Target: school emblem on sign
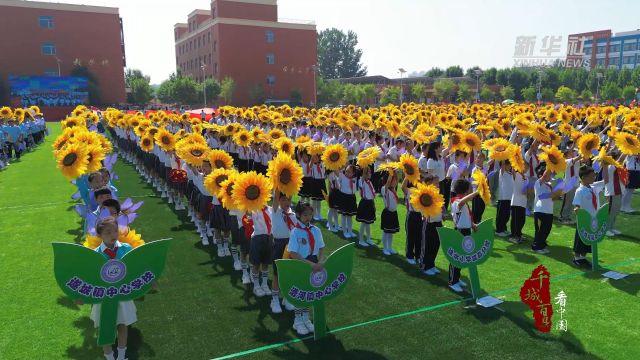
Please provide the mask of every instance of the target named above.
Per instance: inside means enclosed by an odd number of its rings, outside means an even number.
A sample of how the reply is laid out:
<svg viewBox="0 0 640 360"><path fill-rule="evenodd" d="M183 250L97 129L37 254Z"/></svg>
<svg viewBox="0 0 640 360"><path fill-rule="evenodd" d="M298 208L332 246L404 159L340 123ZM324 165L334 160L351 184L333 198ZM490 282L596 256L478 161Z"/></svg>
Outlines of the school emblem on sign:
<svg viewBox="0 0 640 360"><path fill-rule="evenodd" d="M310 275L310 282L313 287L318 288L322 286L326 281L328 276L327 273L326 269L322 269L321 271L316 272L312 272Z"/></svg>
<svg viewBox="0 0 640 360"><path fill-rule="evenodd" d="M126 275L126 265L121 261L116 259L112 259L103 265L101 269L100 274L102 280L108 283L114 283L118 282L123 279Z"/></svg>
<svg viewBox="0 0 640 360"><path fill-rule="evenodd" d="M463 239L462 246L463 250L467 253L472 253L475 247L475 242L472 236L465 236Z"/></svg>

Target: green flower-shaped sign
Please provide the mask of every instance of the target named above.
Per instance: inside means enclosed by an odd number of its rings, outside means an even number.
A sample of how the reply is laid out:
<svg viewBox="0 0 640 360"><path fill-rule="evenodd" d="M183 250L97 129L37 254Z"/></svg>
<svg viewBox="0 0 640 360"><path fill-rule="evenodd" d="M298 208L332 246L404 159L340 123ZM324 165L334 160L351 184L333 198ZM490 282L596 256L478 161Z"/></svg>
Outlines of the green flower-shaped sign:
<svg viewBox="0 0 640 360"><path fill-rule="evenodd" d="M598 243L603 240L609 227L608 218L608 205L602 205L593 218L590 213L583 209L578 209L576 214L578 235L583 243L592 247L592 269L595 270L599 269L598 260Z"/></svg>
<svg viewBox="0 0 640 360"><path fill-rule="evenodd" d="M476 300L480 295L480 284L477 270L477 266L485 262L491 253L493 245L494 236L492 224L493 219L487 219L478 225L478 229L469 236L463 236L458 230L442 227L437 229L441 243L442 249L446 257L452 265L461 268L469 268L473 295Z"/></svg>
<svg viewBox="0 0 640 360"><path fill-rule="evenodd" d="M162 274L169 245L169 240L162 240L148 243L130 251L120 259L108 259L99 253L80 245L67 243L52 243L54 252L54 270L56 281L66 295L75 300L79 300L89 304L101 304L98 345L111 345L115 340L118 303L121 301L132 300L143 296L150 290L152 283Z"/></svg>
<svg viewBox="0 0 640 360"><path fill-rule="evenodd" d="M300 260L286 259L277 260L279 286L283 295L290 303L299 308L313 307L314 319L314 335L317 340L326 334L326 322L324 302L334 298L342 292L351 276L353 267L354 244L352 243L339 248L326 259L323 270L315 273L308 263Z"/></svg>

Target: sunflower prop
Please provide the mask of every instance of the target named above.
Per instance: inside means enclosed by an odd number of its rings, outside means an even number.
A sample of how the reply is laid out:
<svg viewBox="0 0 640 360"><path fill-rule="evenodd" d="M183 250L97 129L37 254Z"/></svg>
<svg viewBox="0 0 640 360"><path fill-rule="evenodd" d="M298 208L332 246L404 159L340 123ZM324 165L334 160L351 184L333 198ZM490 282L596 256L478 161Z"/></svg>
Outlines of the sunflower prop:
<svg viewBox="0 0 640 360"><path fill-rule="evenodd" d="M405 177L413 184L417 184L420 180L420 172L418 166L418 160L413 156L409 154L403 154L400 158L400 167L403 171Z"/></svg>
<svg viewBox="0 0 640 360"><path fill-rule="evenodd" d="M308 142L304 144L306 150L308 154L312 155L318 155L318 156L322 155L325 149L325 145L323 143L319 142L311 141L313 142Z"/></svg>
<svg viewBox="0 0 640 360"><path fill-rule="evenodd" d="M271 181L273 188L283 193L289 197L291 197L298 192L302 184L303 171L299 164L286 154L281 153L268 163L267 175Z"/></svg>
<svg viewBox="0 0 640 360"><path fill-rule="evenodd" d="M541 147L540 149L542 153L539 156L540 161L545 162L547 169L555 173L559 173L564 171L566 167L566 162L564 156L560 150L554 145L546 147Z"/></svg>
<svg viewBox="0 0 640 360"><path fill-rule="evenodd" d="M598 161L602 164L606 164L615 166L617 168L624 168L624 166L617 161L611 156L607 153L606 148L605 146L602 146L599 151L598 155L594 156L593 160L594 162Z"/></svg>
<svg viewBox="0 0 640 360"><path fill-rule="evenodd" d="M220 189L217 194L218 199L223 207L228 210L236 209L235 203L232 198L234 185L237 177L239 173L234 170L229 176L227 180L223 181L220 185Z"/></svg>
<svg viewBox="0 0 640 360"><path fill-rule="evenodd" d="M512 155L509 159L509 161L512 167L515 171L520 173L524 173L525 169L525 163L524 159L522 155L522 151L521 146L516 144L512 144Z"/></svg>
<svg viewBox="0 0 640 360"><path fill-rule="evenodd" d="M288 156L293 156L295 152L295 146L293 142L288 138L284 137L279 139L274 143L274 149L275 149L280 153L284 153L290 155Z"/></svg>
<svg viewBox="0 0 640 360"><path fill-rule="evenodd" d="M373 146L362 151L358 154L357 159L357 165L363 168L370 166L372 164L374 164L378 157L381 153L381 149L377 146Z"/></svg>
<svg viewBox="0 0 640 360"><path fill-rule="evenodd" d="M143 136L140 140L140 141L139 145L142 150L148 153L152 151L153 150L154 142L153 138L149 135L145 136Z"/></svg>
<svg viewBox="0 0 640 360"><path fill-rule="evenodd" d="M502 138L498 138L490 144L492 146L487 146L489 153L489 158L498 161L508 160L512 156L512 152L513 148L511 143L507 140ZM486 147L486 141L485 144Z"/></svg>
<svg viewBox="0 0 640 360"><path fill-rule="evenodd" d="M87 152L87 162L88 160L87 169L87 173L95 172L101 169L103 164L102 163L106 156L102 149L99 145L86 146Z"/></svg>
<svg viewBox="0 0 640 360"><path fill-rule="evenodd" d="M252 137L251 133L245 130L240 130L233 136L233 140L238 146L242 147L246 147L250 145L252 141Z"/></svg>
<svg viewBox="0 0 640 360"><path fill-rule="evenodd" d="M636 155L640 153L640 142L638 139L638 137L627 132L618 132L615 137L615 143L619 150L624 154L631 156Z"/></svg>
<svg viewBox="0 0 640 360"><path fill-rule="evenodd" d="M257 211L263 209L271 198L272 190L272 185L267 177L252 170L251 172L241 173L237 176L233 189L232 196L233 201L239 210L249 212Z"/></svg>
<svg viewBox="0 0 640 360"><path fill-rule="evenodd" d="M267 138L271 141L275 141L279 139L287 137L283 130L279 129L271 129L267 134Z"/></svg>
<svg viewBox="0 0 640 360"><path fill-rule="evenodd" d="M327 169L333 171L337 171L341 169L347 162L348 158L348 153L346 149L340 144L335 144L327 147L324 152L322 156L322 161Z"/></svg>
<svg viewBox="0 0 640 360"><path fill-rule="evenodd" d="M13 110L9 107L5 106L0 109L0 118L5 119L9 119L13 117Z"/></svg>
<svg viewBox="0 0 640 360"><path fill-rule="evenodd" d="M470 132L464 132L461 136L461 150L466 151L464 152L471 153L472 150L476 152L480 151L482 146L481 141L478 135L474 133Z"/></svg>
<svg viewBox="0 0 640 360"><path fill-rule="evenodd" d="M163 151L168 152L174 150L176 140L174 135L164 128L160 128L153 137L156 143Z"/></svg>
<svg viewBox="0 0 640 360"><path fill-rule="evenodd" d="M580 154L585 158L589 158L593 156L593 151L600 147L600 139L598 135L593 133L583 133L580 137L577 142Z"/></svg>
<svg viewBox="0 0 640 360"><path fill-rule="evenodd" d="M442 212L442 208L444 204L444 198L440 193L439 189L433 185L427 185L419 183L411 190L410 201L411 205L424 216L427 217L436 216Z"/></svg>
<svg viewBox="0 0 640 360"><path fill-rule="evenodd" d="M140 246L145 244L145 241L142 239L140 234L136 233L136 231L134 230L130 230L126 232L120 232L119 234L118 241L129 244L134 249Z"/></svg>
<svg viewBox="0 0 640 360"><path fill-rule="evenodd" d="M207 159L211 165L212 169L217 169L221 168L226 169L231 169L233 166L233 159L226 151L218 149L211 149L208 154Z"/></svg>
<svg viewBox="0 0 640 360"><path fill-rule="evenodd" d="M417 126L415 130L413 135L413 139L419 144L430 143L436 140L440 134L439 130L425 123L424 123Z"/></svg>
<svg viewBox="0 0 640 360"><path fill-rule="evenodd" d="M192 144L190 145L183 146L177 149L177 154L180 158L184 159L187 163L193 166L202 166L203 162L207 159L208 155L209 147L199 144Z"/></svg>
<svg viewBox="0 0 640 360"><path fill-rule="evenodd" d="M476 169L472 174L473 183L477 188L478 194L485 204L491 204L491 195L487 179L485 175L480 171Z"/></svg>
<svg viewBox="0 0 640 360"><path fill-rule="evenodd" d="M88 151L85 145L81 144L70 144L61 149L57 156L57 166L62 172L65 177L71 180L73 180L84 174L87 170L89 161L88 158Z"/></svg>
<svg viewBox="0 0 640 360"><path fill-rule="evenodd" d="M389 174L393 174L393 173L401 168L400 162L388 162L382 164L378 167L377 172L388 172Z"/></svg>
<svg viewBox="0 0 640 360"><path fill-rule="evenodd" d="M204 178L204 185L207 190L210 194L215 195L219 192L221 188L221 184L229 178L229 177L234 171L229 169L223 168L217 168Z"/></svg>

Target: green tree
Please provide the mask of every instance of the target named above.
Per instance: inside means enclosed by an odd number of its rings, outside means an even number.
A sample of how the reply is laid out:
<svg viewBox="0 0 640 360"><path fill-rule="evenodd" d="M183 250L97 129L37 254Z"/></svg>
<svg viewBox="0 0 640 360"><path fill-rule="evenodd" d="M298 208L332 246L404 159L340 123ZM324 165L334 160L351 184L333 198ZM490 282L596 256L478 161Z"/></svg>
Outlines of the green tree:
<svg viewBox="0 0 640 360"><path fill-rule="evenodd" d="M464 82L460 82L458 85L457 96L457 100L461 102L463 102L468 101L472 99L472 91L470 88L468 83Z"/></svg>
<svg viewBox="0 0 640 360"><path fill-rule="evenodd" d="M529 86L527 87L522 89L521 92L521 97L526 101L534 102L537 101L537 88L533 86Z"/></svg>
<svg viewBox="0 0 640 360"><path fill-rule="evenodd" d="M206 88L206 94L207 104L211 104L219 97L221 90L221 86L219 82L215 79L206 79L204 82L204 88ZM198 98L204 100L203 85L201 82L198 87Z"/></svg>
<svg viewBox="0 0 640 360"><path fill-rule="evenodd" d="M509 73L509 85L514 91L513 97L508 97L511 99L520 99L520 95L523 88L527 87L529 84L529 74L521 69L515 68Z"/></svg>
<svg viewBox="0 0 640 360"><path fill-rule="evenodd" d="M261 104L265 103L266 97L265 92L263 87L261 83L257 83L249 89L249 96L254 105Z"/></svg>
<svg viewBox="0 0 640 360"><path fill-rule="evenodd" d="M435 97L443 101L451 101L455 93L456 84L452 80L448 79L439 79L434 82L433 88Z"/></svg>
<svg viewBox="0 0 640 360"><path fill-rule="evenodd" d="M359 85L349 84L345 84L343 88L343 96L342 100L348 104L363 104L365 97L365 93L363 88Z"/></svg>
<svg viewBox="0 0 640 360"><path fill-rule="evenodd" d="M319 77L317 81L317 102L320 104L327 104L336 105L341 100L343 91L343 84L336 80L327 80L321 77Z"/></svg>
<svg viewBox="0 0 640 360"><path fill-rule="evenodd" d="M189 77L183 77L181 76L176 78L173 82L173 98L177 104L185 104L189 105L197 103L198 99L198 84L193 78Z"/></svg>
<svg viewBox="0 0 640 360"><path fill-rule="evenodd" d="M476 76L475 71L478 70L482 71L482 69L478 66L474 66L470 68L469 68L465 71L465 75L466 77L475 78Z"/></svg>
<svg viewBox="0 0 640 360"><path fill-rule="evenodd" d="M411 95L414 101L423 101L426 97L426 88L424 84L422 83L415 83L411 85Z"/></svg>
<svg viewBox="0 0 640 360"><path fill-rule="evenodd" d="M301 90L297 89L293 89L290 93L289 100L291 106L298 106L302 105L302 101L303 97Z"/></svg>
<svg viewBox="0 0 640 360"><path fill-rule="evenodd" d="M514 99L516 93L513 87L509 85L508 85L506 86L505 86L500 89L500 94L503 99Z"/></svg>
<svg viewBox="0 0 640 360"><path fill-rule="evenodd" d="M575 102L577 96L576 92L572 89L568 87L563 85L558 88L555 95L555 99L563 103L571 103Z"/></svg>
<svg viewBox="0 0 640 360"><path fill-rule="evenodd" d="M221 83L221 88L219 96L220 97L224 100L226 104L230 104L232 101L233 96L235 89L235 82L232 78L228 77L224 78Z"/></svg>
<svg viewBox="0 0 640 360"><path fill-rule="evenodd" d="M542 86L545 87L552 89L557 89L560 85L560 70L557 68L553 67L551 68L546 68L543 75L542 80Z"/></svg>
<svg viewBox="0 0 640 360"><path fill-rule="evenodd" d="M633 70L631 76L631 85L635 86L636 87L640 87L640 66L633 68Z"/></svg>
<svg viewBox="0 0 640 360"><path fill-rule="evenodd" d="M544 101L545 101L549 102L554 100L555 96L555 95L554 91L550 88L543 88L541 92L543 102Z"/></svg>
<svg viewBox="0 0 640 360"><path fill-rule="evenodd" d="M175 80L170 80L170 79L162 82L156 90L155 95L158 100L162 103L166 104L175 103L174 92L174 84Z"/></svg>
<svg viewBox="0 0 640 360"><path fill-rule="evenodd" d="M508 69L498 69L496 72L496 84L500 85L505 86L509 85L509 79L511 70L507 68Z"/></svg>
<svg viewBox="0 0 640 360"><path fill-rule="evenodd" d="M608 81L601 89L601 98L605 100L616 100L621 98L622 96L622 91L615 81Z"/></svg>
<svg viewBox="0 0 640 360"><path fill-rule="evenodd" d="M425 73L425 76L433 78L442 77L444 74L444 70L441 70L443 69L437 67L433 67Z"/></svg>
<svg viewBox="0 0 640 360"><path fill-rule="evenodd" d="M400 92L400 87L398 86L390 86L383 89L380 94L380 105L384 106L393 103L399 102Z"/></svg>
<svg viewBox="0 0 640 360"><path fill-rule="evenodd" d="M480 81L485 84L490 85L494 85L498 82L496 81L497 69L494 67L484 70L481 76Z"/></svg>
<svg viewBox="0 0 640 360"><path fill-rule="evenodd" d="M635 87L631 85L626 85L622 90L622 97L623 97L625 101L631 101L636 98L636 91Z"/></svg>
<svg viewBox="0 0 640 360"><path fill-rule="evenodd" d="M376 94L376 89L375 85L371 84L364 84L362 87L363 90L365 95L365 103L369 103L375 98Z"/></svg>
<svg viewBox="0 0 640 360"><path fill-rule="evenodd" d="M318 60L318 69L320 76L326 79L330 79L358 77L367 75L367 68L361 64L362 50L357 48L358 42L358 38L356 33L350 30L346 33L336 28L331 28L319 32L317 38Z"/></svg>
<svg viewBox="0 0 640 360"><path fill-rule="evenodd" d="M495 95L496 95L492 89L487 85L483 85L480 91L480 97L482 101L494 101L495 99Z"/></svg>
<svg viewBox="0 0 640 360"><path fill-rule="evenodd" d="M144 78L135 78L130 81L130 87L131 103L143 105L145 104L153 98L153 91L148 81Z"/></svg>
<svg viewBox="0 0 640 360"><path fill-rule="evenodd" d="M581 92L580 97L584 102L588 102L592 100L593 96L593 94L589 89L585 89Z"/></svg>
<svg viewBox="0 0 640 360"><path fill-rule="evenodd" d="M101 105L99 83L97 79L93 73L85 66L80 66L75 66L72 70L69 75L73 77L79 77L87 79L88 87L89 105Z"/></svg>
<svg viewBox="0 0 640 360"><path fill-rule="evenodd" d="M459 66L458 65L454 65L449 67L445 70L445 77L449 78L456 77L461 77L465 74L464 73L463 69Z"/></svg>
<svg viewBox="0 0 640 360"><path fill-rule="evenodd" d="M632 70L627 68L624 68L618 72L618 76L617 81L619 87L623 88L628 85L631 85L632 74Z"/></svg>

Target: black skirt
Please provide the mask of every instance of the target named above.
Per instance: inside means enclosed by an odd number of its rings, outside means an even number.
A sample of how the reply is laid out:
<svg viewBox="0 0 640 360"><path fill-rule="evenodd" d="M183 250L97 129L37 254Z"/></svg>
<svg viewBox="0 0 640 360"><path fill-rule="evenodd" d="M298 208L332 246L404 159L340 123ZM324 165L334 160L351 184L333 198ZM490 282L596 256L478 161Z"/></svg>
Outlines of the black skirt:
<svg viewBox="0 0 640 360"><path fill-rule="evenodd" d="M327 193L326 192L326 184L325 179L317 179L313 178L312 181L312 185L311 192L310 196L312 200L322 201L324 198L323 192Z"/></svg>
<svg viewBox="0 0 640 360"><path fill-rule="evenodd" d="M211 196L206 196L201 194L199 197L197 207L199 214L200 214L202 219L205 220L209 218L209 205L211 204L212 198Z"/></svg>
<svg viewBox="0 0 640 360"><path fill-rule="evenodd" d="M356 221L361 223L370 224L375 223L376 217L374 201L370 199L361 199L357 209Z"/></svg>
<svg viewBox="0 0 640 360"><path fill-rule="evenodd" d="M332 189L329 194L328 200L329 204L329 208L334 209L339 209L339 198L340 194L338 189Z"/></svg>
<svg viewBox="0 0 640 360"><path fill-rule="evenodd" d="M634 170L633 171L629 171L629 182L627 186L627 188L631 189L635 189L640 188L640 171Z"/></svg>
<svg viewBox="0 0 640 360"><path fill-rule="evenodd" d="M381 229L385 233L396 233L400 230L399 226L399 222L398 215L397 211L391 211L386 208L382 210L381 219Z"/></svg>
<svg viewBox="0 0 640 360"><path fill-rule="evenodd" d="M339 213L346 216L353 216L357 214L357 209L356 198L355 194L346 194L339 191L338 200L339 205L338 212Z"/></svg>
<svg viewBox="0 0 640 360"><path fill-rule="evenodd" d="M311 197L312 194L313 182L314 179L311 177L303 177L302 181L302 185L299 191L298 195L302 198L307 198Z"/></svg>

